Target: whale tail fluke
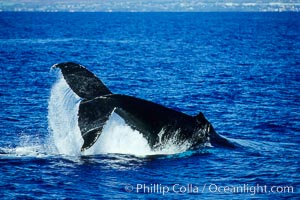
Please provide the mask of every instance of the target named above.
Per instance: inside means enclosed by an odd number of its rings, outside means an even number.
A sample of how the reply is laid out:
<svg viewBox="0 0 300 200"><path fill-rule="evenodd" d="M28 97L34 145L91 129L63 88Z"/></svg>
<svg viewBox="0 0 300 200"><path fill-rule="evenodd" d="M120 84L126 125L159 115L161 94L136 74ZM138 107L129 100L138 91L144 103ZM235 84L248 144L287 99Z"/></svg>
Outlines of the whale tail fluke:
<svg viewBox="0 0 300 200"><path fill-rule="evenodd" d="M202 112L193 117L189 115L167 108L158 104L141 99L124 95L113 94L94 74L81 65L73 62L63 62L65 63L55 64L52 68L60 68L64 78L69 86L78 96L82 98L79 106L78 115L78 124L84 142L80 151L88 150L97 140L101 134L106 123L113 112L115 112L124 119L125 123L133 129L141 132L148 141L149 145L155 148L155 145L161 142L164 138L159 136L162 130L166 138L173 137L177 130L180 137L184 140L191 140L195 147L204 142L208 141L207 137L209 137L210 141L213 146L218 146L235 147L230 141L216 133L213 127L204 116Z"/></svg>
<svg viewBox="0 0 300 200"><path fill-rule="evenodd" d="M52 68L60 68L65 80L71 89L80 97L84 99L92 99L105 95L112 94L110 90L91 72L81 65L73 62L63 62L65 63L61 63L53 65Z"/></svg>

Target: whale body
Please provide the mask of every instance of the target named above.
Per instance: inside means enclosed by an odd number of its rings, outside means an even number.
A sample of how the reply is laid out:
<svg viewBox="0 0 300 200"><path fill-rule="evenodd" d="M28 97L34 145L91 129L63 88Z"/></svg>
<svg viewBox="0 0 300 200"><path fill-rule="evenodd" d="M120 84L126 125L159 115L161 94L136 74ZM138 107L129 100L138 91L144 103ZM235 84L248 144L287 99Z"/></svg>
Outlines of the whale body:
<svg viewBox="0 0 300 200"><path fill-rule="evenodd" d="M211 123L205 118L203 113L201 112L195 116L191 116L186 114L166 107L159 104L142 99L126 95L118 94L114 94L104 85L102 81L80 64L72 62L66 62L52 65L53 68L60 68L64 78L69 86L81 99L78 114L78 123L84 142L81 149L83 151L89 148L96 142L100 135L105 124L113 112L117 114L124 119L125 123L135 130L139 131L148 142L150 147L154 149L155 147L171 138L176 134L176 139L179 143L187 141L191 144L191 148L198 148L208 142L213 145L231 146L230 142L216 133Z"/></svg>

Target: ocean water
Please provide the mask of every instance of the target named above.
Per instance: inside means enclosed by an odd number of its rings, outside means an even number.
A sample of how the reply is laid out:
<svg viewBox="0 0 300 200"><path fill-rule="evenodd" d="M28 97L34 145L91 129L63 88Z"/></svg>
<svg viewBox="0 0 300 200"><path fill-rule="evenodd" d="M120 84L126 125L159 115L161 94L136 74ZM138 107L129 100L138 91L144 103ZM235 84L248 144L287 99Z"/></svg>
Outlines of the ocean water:
<svg viewBox="0 0 300 200"><path fill-rule="evenodd" d="M0 19L0 199L127 199L170 198L177 199L299 199L300 191L300 13L10 13L2 12ZM187 149L188 144L176 145L176 141L170 141L159 150L153 151L139 132L130 129L119 116L113 114L107 123L100 138L94 146L84 153L80 152L82 141L77 123L77 115L79 99L67 86L58 70L50 70L53 64L67 61L75 61L85 66L99 77L112 92L134 96L155 102L191 115L197 115L201 110L218 132L236 145L235 149L209 146L193 151Z"/></svg>

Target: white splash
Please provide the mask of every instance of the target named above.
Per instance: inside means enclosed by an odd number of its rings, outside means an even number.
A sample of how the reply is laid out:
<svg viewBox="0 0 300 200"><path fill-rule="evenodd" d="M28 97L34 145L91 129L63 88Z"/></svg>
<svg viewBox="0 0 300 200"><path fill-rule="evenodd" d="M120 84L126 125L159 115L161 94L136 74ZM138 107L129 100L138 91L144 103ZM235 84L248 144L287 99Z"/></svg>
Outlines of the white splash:
<svg viewBox="0 0 300 200"><path fill-rule="evenodd" d="M61 74L59 78L52 88L48 106L48 118L49 130L51 134L52 138L51 138L59 154L70 155L80 155L80 149L83 143L78 125L78 119L77 115L79 106L79 102L80 98L75 94L71 90L68 86Z"/></svg>
<svg viewBox="0 0 300 200"><path fill-rule="evenodd" d="M119 153L126 154L141 155L139 156L152 154L151 148L148 144L147 140L137 131L133 130L128 126L127 126L122 118L117 115L118 114L113 113L108 121L104 127L102 132L97 142L89 149L84 152L85 155L97 154L106 153Z"/></svg>
<svg viewBox="0 0 300 200"><path fill-rule="evenodd" d="M48 150L48 149L39 137L32 137L32 135L28 133L24 132L18 134L19 142L15 147L8 147L0 148L0 156L17 157L24 157L22 156L31 157L43 157L47 155L49 151Z"/></svg>

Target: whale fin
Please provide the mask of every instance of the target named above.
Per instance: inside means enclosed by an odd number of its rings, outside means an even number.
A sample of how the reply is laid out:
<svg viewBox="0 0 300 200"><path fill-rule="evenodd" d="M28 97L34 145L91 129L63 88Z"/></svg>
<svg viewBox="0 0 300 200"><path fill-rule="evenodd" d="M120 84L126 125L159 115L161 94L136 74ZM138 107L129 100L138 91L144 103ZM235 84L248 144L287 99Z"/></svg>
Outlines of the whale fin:
<svg viewBox="0 0 300 200"><path fill-rule="evenodd" d="M81 149L81 151L83 151L91 147L97 140L102 132L103 127L110 116L114 109L114 107L112 107L108 104L107 106L106 102L105 104L106 98L97 98L93 100L83 100L80 104L78 114L78 123L84 143ZM99 103L101 105L102 102L104 106L100 106L99 107Z"/></svg>
<svg viewBox="0 0 300 200"><path fill-rule="evenodd" d="M84 99L91 99L105 95L112 94L110 90L91 72L86 69L86 68L79 64L71 62L64 62L66 63L61 63L53 65L52 68L60 68L65 80L71 89L80 97Z"/></svg>

